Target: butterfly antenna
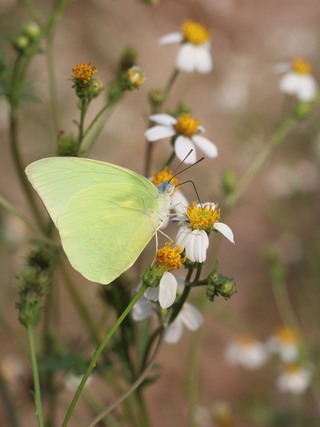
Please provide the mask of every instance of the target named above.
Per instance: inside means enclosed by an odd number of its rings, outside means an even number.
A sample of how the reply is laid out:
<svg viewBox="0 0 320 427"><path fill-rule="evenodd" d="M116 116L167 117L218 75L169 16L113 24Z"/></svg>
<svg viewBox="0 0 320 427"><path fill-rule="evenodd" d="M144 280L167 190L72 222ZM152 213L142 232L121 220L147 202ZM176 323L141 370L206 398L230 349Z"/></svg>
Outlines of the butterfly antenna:
<svg viewBox="0 0 320 427"><path fill-rule="evenodd" d="M180 171L177 172L172 175L169 181L169 182L175 177L179 174L183 173L184 172L197 164L204 160L204 157L202 157L194 163L188 166ZM181 165L185 160L191 153L194 150L190 150L186 157L180 163L176 169L177 171Z"/></svg>
<svg viewBox="0 0 320 427"><path fill-rule="evenodd" d="M193 187L197 197L198 202L201 204L200 198L194 182L192 180L188 180L186 181L185 181L181 183L176 185L175 187L177 188L179 186L183 185L187 183L191 183ZM190 167L193 166L192 164Z"/></svg>

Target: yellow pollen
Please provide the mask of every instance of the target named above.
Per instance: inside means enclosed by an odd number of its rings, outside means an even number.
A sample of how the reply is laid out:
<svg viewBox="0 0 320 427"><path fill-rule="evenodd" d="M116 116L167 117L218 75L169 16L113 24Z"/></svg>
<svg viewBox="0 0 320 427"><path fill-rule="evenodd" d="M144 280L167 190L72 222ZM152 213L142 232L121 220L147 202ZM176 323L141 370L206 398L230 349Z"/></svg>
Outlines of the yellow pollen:
<svg viewBox="0 0 320 427"><path fill-rule="evenodd" d="M292 63L292 67L294 71L300 74L308 74L312 73L312 68L311 64L307 62L300 58L296 58Z"/></svg>
<svg viewBox="0 0 320 427"><path fill-rule="evenodd" d="M166 243L165 247L161 248L157 251L157 262L159 266L164 267L166 271L167 270L179 269L184 261L185 261L185 258L181 257L182 247L175 245L171 248L171 243Z"/></svg>
<svg viewBox="0 0 320 427"><path fill-rule="evenodd" d="M81 63L72 69L72 71L74 76L69 80L73 80L73 81L77 80L81 82L82 84L86 84L90 81L93 76L97 71L97 69L90 63L87 64Z"/></svg>
<svg viewBox="0 0 320 427"><path fill-rule="evenodd" d="M213 206L209 204L203 206L199 206L196 202L194 202L188 206L186 215L192 229L211 230L214 224L219 221L220 215L220 210L217 205Z"/></svg>
<svg viewBox="0 0 320 427"><path fill-rule="evenodd" d="M154 174L153 177L152 181L154 185L157 185L162 183L162 182L171 180L170 182L174 184L176 186L180 184L180 182L176 177L172 178L173 172L173 171L168 169L168 166L165 166L163 170L159 172Z"/></svg>
<svg viewBox="0 0 320 427"><path fill-rule="evenodd" d="M282 327L284 328L280 328L276 331L276 335L279 340L284 343L293 343L297 342L297 335L294 330L291 329L286 327Z"/></svg>
<svg viewBox="0 0 320 427"><path fill-rule="evenodd" d="M187 21L183 24L182 28L182 31L184 38L186 41L196 45L200 45L208 41L210 36L209 33L206 28L202 25L198 23L191 21Z"/></svg>
<svg viewBox="0 0 320 427"><path fill-rule="evenodd" d="M189 137L193 136L197 131L200 124L199 120L192 118L189 113L184 113L180 115L179 115L177 119L177 122L175 126L175 130L180 134Z"/></svg>

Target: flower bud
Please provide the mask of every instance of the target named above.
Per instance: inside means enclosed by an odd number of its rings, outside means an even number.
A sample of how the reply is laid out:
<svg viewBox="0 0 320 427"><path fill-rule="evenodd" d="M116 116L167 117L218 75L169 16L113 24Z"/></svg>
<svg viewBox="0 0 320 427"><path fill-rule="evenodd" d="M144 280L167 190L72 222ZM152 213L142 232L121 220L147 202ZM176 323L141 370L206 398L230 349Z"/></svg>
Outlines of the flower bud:
<svg viewBox="0 0 320 427"><path fill-rule="evenodd" d="M232 170L225 170L222 175L221 185L225 196L227 196L232 193L233 193L236 187L236 175L234 171Z"/></svg>
<svg viewBox="0 0 320 427"><path fill-rule="evenodd" d="M23 26L22 33L24 35L31 41L38 41L40 37L41 33L41 30L39 26L35 23L28 23Z"/></svg>
<svg viewBox="0 0 320 427"><path fill-rule="evenodd" d="M161 278L163 274L163 269L152 266L149 266L145 271L142 276L143 285L144 284L145 284L149 287L155 287L159 286Z"/></svg>
<svg viewBox="0 0 320 427"><path fill-rule="evenodd" d="M30 43L29 38L23 35L21 35L13 39L12 43L14 48L21 54L25 54L29 47Z"/></svg>
<svg viewBox="0 0 320 427"><path fill-rule="evenodd" d="M153 90L149 92L149 99L150 103L154 110L161 106L164 102L166 98L166 94L163 91L159 90Z"/></svg>
<svg viewBox="0 0 320 427"><path fill-rule="evenodd" d="M62 131L58 137L57 145L58 143L57 150L57 155L60 156L78 156L79 152L79 144L78 142L73 135L64 135L64 131L63 133Z"/></svg>
<svg viewBox="0 0 320 427"><path fill-rule="evenodd" d="M236 287L235 283L233 279L218 273L218 267L219 265L217 261L215 267L211 273L208 278L208 284L206 290L207 298L212 302L216 296L221 296L226 299L230 299L229 298L236 293Z"/></svg>

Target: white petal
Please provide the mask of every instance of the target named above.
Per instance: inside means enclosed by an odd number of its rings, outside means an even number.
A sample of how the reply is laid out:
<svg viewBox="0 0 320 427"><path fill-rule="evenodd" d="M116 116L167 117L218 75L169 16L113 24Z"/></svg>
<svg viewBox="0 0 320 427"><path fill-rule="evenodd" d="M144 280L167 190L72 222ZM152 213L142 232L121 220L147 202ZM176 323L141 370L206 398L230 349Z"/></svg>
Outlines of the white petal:
<svg viewBox="0 0 320 427"><path fill-rule="evenodd" d="M187 244L185 249L187 258L188 258L193 262L198 262L203 263L206 259L206 252L209 245L209 239L207 233L203 230L194 230L189 234Z"/></svg>
<svg viewBox="0 0 320 427"><path fill-rule="evenodd" d="M185 164L191 164L195 162L196 158L195 147L190 139L186 137L180 135L176 140L174 146L175 153L179 160L184 161ZM190 155L186 158L185 158L188 154L191 151Z"/></svg>
<svg viewBox="0 0 320 427"><path fill-rule="evenodd" d="M159 285L158 287L150 288L147 289L144 293L145 298L147 299L155 302L159 300Z"/></svg>
<svg viewBox="0 0 320 427"><path fill-rule="evenodd" d="M194 50L195 60L194 58L195 66L195 70L199 72L200 73L207 73L211 72L213 67L213 63L211 55L209 45L207 44L203 44L205 45L197 46Z"/></svg>
<svg viewBox="0 0 320 427"><path fill-rule="evenodd" d="M181 248L185 249L188 239L189 234L191 233L191 229L183 225L179 228L175 241L177 245L183 247Z"/></svg>
<svg viewBox="0 0 320 427"><path fill-rule="evenodd" d="M198 329L203 323L203 317L201 313L197 308L190 304L191 303L186 302L178 316L179 318L182 322L189 330L194 331Z"/></svg>
<svg viewBox="0 0 320 427"><path fill-rule="evenodd" d="M171 324L170 324L166 331L164 335L164 340L165 342L173 344L178 342L182 335L183 330L183 326L181 322L177 319Z"/></svg>
<svg viewBox="0 0 320 427"><path fill-rule="evenodd" d="M218 150L215 144L208 139L202 136L198 135L193 135L192 140L201 151L210 158L216 158L218 154Z"/></svg>
<svg viewBox="0 0 320 427"><path fill-rule="evenodd" d="M133 320L138 321L143 321L150 317L152 315L153 311L153 303L143 297L138 300L138 301L134 306L131 312Z"/></svg>
<svg viewBox="0 0 320 427"><path fill-rule="evenodd" d="M235 243L234 240L234 236L232 231L230 227L224 223L218 222L214 224L214 229L215 229L225 236L230 242Z"/></svg>
<svg viewBox="0 0 320 427"><path fill-rule="evenodd" d="M184 43L180 48L177 57L176 61L176 65L177 69L183 72L193 72L195 69L195 60L196 56L195 51L196 47L193 45L189 43Z"/></svg>
<svg viewBox="0 0 320 427"><path fill-rule="evenodd" d="M152 121L158 124L166 126L171 126L176 124L177 123L177 119L174 117L168 114L153 114L155 115L150 115L149 118Z"/></svg>
<svg viewBox="0 0 320 427"><path fill-rule="evenodd" d="M296 95L297 91L297 90L300 86L301 75L295 72L289 72L282 77L279 82L279 87L281 91L287 94L294 95Z"/></svg>
<svg viewBox="0 0 320 427"><path fill-rule="evenodd" d="M150 142L156 141L165 138L175 135L175 130L172 128L160 125L157 125L146 130L145 134L144 135L146 139Z"/></svg>
<svg viewBox="0 0 320 427"><path fill-rule="evenodd" d="M182 42L183 38L183 36L181 32L173 32L171 33L170 33L161 37L158 41L159 45L165 45L169 44Z"/></svg>
<svg viewBox="0 0 320 427"><path fill-rule="evenodd" d="M169 272L165 272L162 277L160 281L159 290L159 302L161 307L165 309L169 308L174 302L176 297L177 289L177 281L173 274Z"/></svg>
<svg viewBox="0 0 320 427"><path fill-rule="evenodd" d="M297 96L300 101L308 102L314 100L317 94L317 84L313 76L309 75L305 75L303 80L302 78L300 84L299 88L297 92Z"/></svg>

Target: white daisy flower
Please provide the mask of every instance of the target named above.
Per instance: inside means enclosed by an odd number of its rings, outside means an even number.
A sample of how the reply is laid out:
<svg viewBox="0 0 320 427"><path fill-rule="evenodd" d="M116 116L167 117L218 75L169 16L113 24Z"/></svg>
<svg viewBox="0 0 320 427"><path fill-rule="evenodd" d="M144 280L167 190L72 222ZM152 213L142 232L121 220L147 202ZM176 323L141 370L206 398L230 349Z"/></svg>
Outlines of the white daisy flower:
<svg viewBox="0 0 320 427"><path fill-rule="evenodd" d="M199 132L204 132L204 128L200 124L198 120L191 117L189 113L183 113L176 118L167 114L157 114L149 116L149 119L158 124L150 128L145 132L145 136L148 141L152 142L169 137L174 137L174 150L177 157L186 164L193 164L196 160L196 156L195 147L199 148L204 154L210 158L215 158L219 154L216 146L213 142L199 134Z"/></svg>
<svg viewBox="0 0 320 427"><path fill-rule="evenodd" d="M220 210L216 204L212 203L207 203L201 204L193 203L188 206L184 217L181 217L182 224L178 231L176 238L176 243L184 249L185 249L187 258L191 261L203 263L206 259L206 254L209 244L208 231L216 230L225 236L230 241L234 244L234 236L230 227L223 223L219 222L220 216Z"/></svg>
<svg viewBox="0 0 320 427"><path fill-rule="evenodd" d="M312 68L310 64L302 59L298 58L291 63L283 63L277 64L274 68L275 72L285 73L282 77L279 82L279 87L280 91L286 94L291 95L295 95L299 101L306 102L311 102L316 98L318 87L317 81L312 74Z"/></svg>
<svg viewBox="0 0 320 427"><path fill-rule="evenodd" d="M209 33L203 25L190 21L186 21L182 27L182 31L168 34L160 38L159 43L161 45L165 45L175 43L182 43L178 53L176 61L176 67L179 71L186 72L190 72L209 73L213 67L213 63L210 51L211 47L209 41Z"/></svg>
<svg viewBox="0 0 320 427"><path fill-rule="evenodd" d="M274 335L267 341L267 348L271 353L279 355L280 358L283 362L288 363L296 361L299 355L299 343L297 335L295 331L288 327L284 327L278 329Z"/></svg>
<svg viewBox="0 0 320 427"><path fill-rule="evenodd" d="M173 344L178 342L182 335L183 330L183 326L184 326L191 331L197 330L203 323L203 317L199 310L189 303L185 302L181 310L174 321L170 324L166 330L164 337L165 342Z"/></svg>
<svg viewBox="0 0 320 427"><path fill-rule="evenodd" d="M311 376L312 378L311 371L307 367L296 364L287 364L284 369L280 375L277 380L277 386L280 391L285 392L289 392L296 395L303 394L307 389L310 385L311 381Z"/></svg>
<svg viewBox="0 0 320 427"><path fill-rule="evenodd" d="M228 345L226 351L226 357L230 364L235 365L239 365L245 368L250 370L254 370L259 368L266 362L268 355L264 344L260 342L250 335L243 335Z"/></svg>

